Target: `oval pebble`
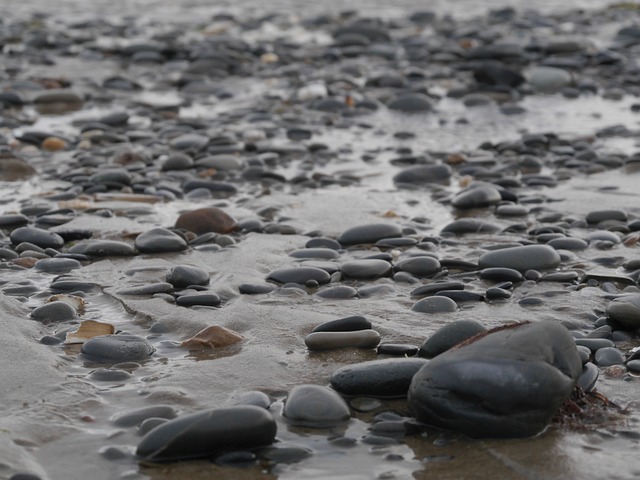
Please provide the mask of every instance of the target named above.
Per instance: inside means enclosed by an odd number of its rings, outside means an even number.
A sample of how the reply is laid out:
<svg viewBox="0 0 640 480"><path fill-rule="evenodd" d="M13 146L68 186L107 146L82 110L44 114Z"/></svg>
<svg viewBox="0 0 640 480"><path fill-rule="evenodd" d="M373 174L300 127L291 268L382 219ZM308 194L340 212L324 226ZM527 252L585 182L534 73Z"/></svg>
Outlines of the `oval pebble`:
<svg viewBox="0 0 640 480"><path fill-rule="evenodd" d="M154 417L168 419L172 419L177 416L177 412L174 407L166 405L153 405L119 413L113 416L110 420L113 425L120 427L132 427L137 426L146 419Z"/></svg>
<svg viewBox="0 0 640 480"><path fill-rule="evenodd" d="M180 215L176 222L175 227L187 230L199 235L209 232L225 234L233 232L239 228L238 222L221 209L216 207L206 207L191 211L185 212Z"/></svg>
<svg viewBox="0 0 640 480"><path fill-rule="evenodd" d="M342 332L351 331L368 330L372 329L372 325L370 321L363 316L355 315L322 323L314 328L311 333L320 332Z"/></svg>
<svg viewBox="0 0 640 480"><path fill-rule="evenodd" d="M113 240L90 240L77 243L69 249L69 253L86 255L92 257L126 256L130 256L135 255L135 251L134 247L127 243Z"/></svg>
<svg viewBox="0 0 640 480"><path fill-rule="evenodd" d="M461 282L453 281L449 281L447 282L439 282L428 284L418 287L411 291L410 295L413 297L425 297L434 295L438 292L444 290L463 290L465 285Z"/></svg>
<svg viewBox="0 0 640 480"><path fill-rule="evenodd" d="M452 174L452 170L448 165L442 164L437 164L435 165L422 165L411 167L400 172L393 177L393 181L397 184L422 185L433 183L441 184L448 182Z"/></svg>
<svg viewBox="0 0 640 480"><path fill-rule="evenodd" d="M330 378L331 386L337 391L344 395L351 396L365 396L380 398L391 398L406 397L413 375L428 361L420 358L413 358L395 359L391 358L358 363L341 367L332 374Z"/></svg>
<svg viewBox="0 0 640 480"><path fill-rule="evenodd" d="M56 233L36 227L20 227L11 231L10 238L13 245L19 245L20 243L27 242L44 249L48 248L59 249L64 245L64 241L62 237Z"/></svg>
<svg viewBox="0 0 640 480"><path fill-rule="evenodd" d="M106 361L125 362L145 359L152 355L155 349L143 338L135 335L125 334L113 334L94 337L84 343L81 349L82 353L93 359L101 361Z"/></svg>
<svg viewBox="0 0 640 480"><path fill-rule="evenodd" d="M369 349L376 348L380 342L380 334L373 330L360 330L358 331L330 332L317 332L311 333L305 337L305 343L308 349L312 351L316 351L329 350L343 348L358 348Z"/></svg>
<svg viewBox="0 0 640 480"><path fill-rule="evenodd" d="M605 347L597 350L594 355L595 359L595 363L600 367L607 367L613 365L620 365L624 364L624 356L622 352L618 349L614 347Z"/></svg>
<svg viewBox="0 0 640 480"><path fill-rule="evenodd" d="M507 281L515 283L523 281L523 275L517 270L511 268L491 267L489 268L485 268L480 271L480 278L487 280L497 281L500 282Z"/></svg>
<svg viewBox="0 0 640 480"><path fill-rule="evenodd" d="M471 187L459 193L452 198L451 203L453 207L460 209L465 209L480 208L495 205L501 201L502 197L499 191L495 187L482 185L480 186Z"/></svg>
<svg viewBox="0 0 640 480"><path fill-rule="evenodd" d="M137 236L135 240L135 248L141 253L154 253L177 252L186 250L188 246L186 240L179 235L165 228L153 228Z"/></svg>
<svg viewBox="0 0 640 480"><path fill-rule="evenodd" d="M553 248L546 245L525 245L527 246L511 247L487 252L480 256L478 263L481 269L494 267L509 268L523 272L527 270L543 270L557 268L560 263L560 255Z"/></svg>
<svg viewBox="0 0 640 480"><path fill-rule="evenodd" d="M418 354L422 357L427 358L432 358L448 350L454 346L472 337L487 332L486 328L478 322L471 320L457 320L442 327L432 334L421 346Z"/></svg>
<svg viewBox="0 0 640 480"><path fill-rule="evenodd" d="M412 306L411 310L418 312L431 314L440 313L448 313L457 311L458 307L455 301L447 297L439 296L432 296L421 299Z"/></svg>
<svg viewBox="0 0 640 480"><path fill-rule="evenodd" d="M325 428L337 425L350 419L351 415L349 407L343 398L335 391L323 386L315 385L298 385L290 391L284 403L282 414L288 422L294 425L316 428Z"/></svg>
<svg viewBox="0 0 640 480"><path fill-rule="evenodd" d="M180 306L186 307L195 306L207 306L216 307L221 304L221 298L217 294L209 293L198 293L196 294L191 294L183 295L179 296L176 300L176 304Z"/></svg>
<svg viewBox="0 0 640 480"><path fill-rule="evenodd" d="M59 322L74 319L76 316L76 311L72 305L62 301L56 301L47 303L33 310L30 316L34 319L43 322Z"/></svg>
<svg viewBox="0 0 640 480"><path fill-rule="evenodd" d="M273 416L263 408L249 405L207 410L180 417L166 422L149 431L138 444L136 454L145 460L160 462L210 457L218 451L250 448L272 444L275 438L277 427Z"/></svg>
<svg viewBox="0 0 640 480"><path fill-rule="evenodd" d="M350 278L366 280L369 279L375 279L383 276L387 276L391 273L392 267L390 263L384 260L374 259L359 259L345 262L340 265L340 270L345 277Z"/></svg>
<svg viewBox="0 0 640 480"><path fill-rule="evenodd" d="M369 224L353 227L345 231L338 237L337 241L342 245L347 246L361 244L372 244L382 239L400 237L402 236L402 229L398 226L394 224L382 223L376 224Z"/></svg>
<svg viewBox="0 0 640 480"><path fill-rule="evenodd" d="M321 285L329 283L331 278L328 272L319 268L311 267L298 267L296 268L289 268L273 271L267 276L267 280L271 280L282 284L293 283L304 285L311 280L315 281Z"/></svg>
<svg viewBox="0 0 640 480"><path fill-rule="evenodd" d="M441 263L436 259L429 256L417 256L402 260L395 264L394 269L397 271L402 271L410 273L418 277L424 277L433 275L441 270Z"/></svg>
<svg viewBox="0 0 640 480"><path fill-rule="evenodd" d="M209 284L210 280L208 272L198 267L187 265L179 265L171 268L166 275L166 282L172 285L176 288L184 288L195 285L205 286Z"/></svg>
<svg viewBox="0 0 640 480"><path fill-rule="evenodd" d="M34 264L34 269L49 273L65 273L78 268L82 267L82 264L77 260L70 258L48 258L44 259L40 259Z"/></svg>

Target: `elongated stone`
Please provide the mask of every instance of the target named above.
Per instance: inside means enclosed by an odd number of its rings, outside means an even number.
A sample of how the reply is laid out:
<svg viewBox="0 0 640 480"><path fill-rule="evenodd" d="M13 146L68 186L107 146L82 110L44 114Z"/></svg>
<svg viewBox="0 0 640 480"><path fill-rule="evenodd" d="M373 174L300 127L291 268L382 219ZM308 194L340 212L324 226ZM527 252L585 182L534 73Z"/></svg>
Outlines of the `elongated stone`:
<svg viewBox="0 0 640 480"><path fill-rule="evenodd" d="M348 347L369 349L377 347L381 338L379 333L373 330L360 330L358 331L334 332L319 332L311 333L305 337L305 343L308 349L314 351L329 350Z"/></svg>
<svg viewBox="0 0 640 480"><path fill-rule="evenodd" d="M523 272L527 270L544 270L558 268L561 259L559 253L551 247L546 245L526 245L501 249L488 252L480 256L478 263L481 269L494 267L509 268Z"/></svg>

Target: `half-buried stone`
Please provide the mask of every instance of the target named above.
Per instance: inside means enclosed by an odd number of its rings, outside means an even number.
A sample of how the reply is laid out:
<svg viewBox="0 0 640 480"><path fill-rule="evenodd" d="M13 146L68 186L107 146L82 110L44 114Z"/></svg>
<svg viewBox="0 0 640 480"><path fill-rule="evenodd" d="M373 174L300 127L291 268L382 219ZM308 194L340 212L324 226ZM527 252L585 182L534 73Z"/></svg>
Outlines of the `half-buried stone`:
<svg viewBox="0 0 640 480"><path fill-rule="evenodd" d="M294 283L304 285L309 281L314 281L321 285L329 283L331 278L328 272L319 268L311 267L296 267L277 270L272 272L267 276L267 280L274 281L281 284Z"/></svg>
<svg viewBox="0 0 640 480"><path fill-rule="evenodd" d="M408 395L409 406L419 421L439 427L458 431L472 437L526 437L538 434L546 427L561 405L570 395L582 371L582 364L571 334L561 325L550 322L520 324L492 332L474 342L448 351L433 359L414 376Z"/></svg>
<svg viewBox="0 0 640 480"><path fill-rule="evenodd" d="M380 334L374 330L345 331L335 332L335 331L311 333L305 337L305 344L310 351L320 351L337 349L342 348L355 348L372 349L377 347L381 339Z"/></svg>
<svg viewBox="0 0 640 480"><path fill-rule="evenodd" d="M43 322L59 322L74 319L76 316L76 311L74 307L67 303L62 301L54 301L36 308L32 311L30 316L34 319Z"/></svg>
<svg viewBox="0 0 640 480"><path fill-rule="evenodd" d="M436 164L434 165L421 165L408 168L396 174L393 178L394 183L401 185L423 185L433 183L441 184L448 183L453 171L448 165L442 164Z"/></svg>
<svg viewBox="0 0 640 480"><path fill-rule="evenodd" d="M458 307L455 301L447 297L441 296L433 296L431 297L427 297L420 300L413 305L411 309L413 311L424 313L449 313L457 311Z"/></svg>
<svg viewBox="0 0 640 480"><path fill-rule="evenodd" d="M276 422L271 414L263 408L249 405L207 410L174 419L160 425L148 432L137 446L136 454L143 459L156 462L162 462L210 457L216 453L223 450L245 449L268 445L274 441L277 430Z"/></svg>
<svg viewBox="0 0 640 480"><path fill-rule="evenodd" d="M453 207L460 209L468 209L486 207L495 205L501 201L502 197L498 189L487 185L481 185L477 186L473 186L459 193L452 198L451 203Z"/></svg>
<svg viewBox="0 0 640 480"><path fill-rule="evenodd" d="M34 266L35 269L49 273L65 273L70 271L81 267L82 265L79 261L71 258L49 258L38 260Z"/></svg>
<svg viewBox="0 0 640 480"><path fill-rule="evenodd" d="M557 268L560 264L561 259L559 253L551 247L546 245L524 245L526 246L511 247L487 252L480 256L478 263L481 268L492 268L496 267L505 268L509 268L523 272L530 270L544 270Z"/></svg>
<svg viewBox="0 0 640 480"><path fill-rule="evenodd" d="M382 239L389 238L402 237L402 230L398 225L386 223L379 223L377 224L369 224L353 227L343 232L337 240L341 245L346 246L361 244L373 244Z"/></svg>
<svg viewBox="0 0 640 480"><path fill-rule="evenodd" d="M419 358L404 358L402 359L389 359L369 361L341 367L332 374L330 378L331 386L340 393L347 396L367 396L381 398L397 398L406 396L413 376L426 364L427 360Z"/></svg>
<svg viewBox="0 0 640 480"><path fill-rule="evenodd" d="M194 285L204 286L209 284L210 280L209 274L204 270L198 267L186 265L179 265L171 268L168 272L165 280L176 288L185 288Z"/></svg>
<svg viewBox="0 0 640 480"><path fill-rule="evenodd" d="M154 253L177 252L186 250L188 246L186 240L179 235L165 228L154 228L139 235L135 240L135 246L140 253Z"/></svg>
<svg viewBox="0 0 640 480"><path fill-rule="evenodd" d="M90 240L77 243L69 249L69 253L76 254L80 254L95 257L124 256L130 256L135 255L135 251L134 247L124 242L109 240Z"/></svg>
<svg viewBox="0 0 640 480"><path fill-rule="evenodd" d="M380 277L387 276L391 273L392 267L390 263L384 260L376 259L358 259L345 262L340 265L340 270L345 277L350 278L366 280L371 279L375 279Z"/></svg>
<svg viewBox="0 0 640 480"><path fill-rule="evenodd" d="M640 328L640 294L629 294L620 297L610 303L606 311L609 317L624 327L630 329L635 329Z"/></svg>
<svg viewBox="0 0 640 480"><path fill-rule="evenodd" d="M13 245L17 245L24 242L30 243L44 249L49 248L59 249L64 245L64 241L62 237L56 233L36 227L20 227L12 231L10 235L10 239Z"/></svg>
<svg viewBox="0 0 640 480"><path fill-rule="evenodd" d="M439 329L424 342L419 351L419 356L426 358L432 358L448 350L454 346L476 335L487 332L486 328L477 322L470 320L460 320L448 324Z"/></svg>
<svg viewBox="0 0 640 480"><path fill-rule="evenodd" d="M285 401L282 414L293 425L317 428L325 428L332 427L349 420L351 416L349 407L343 398L333 390L323 386L313 385L300 385L292 388Z"/></svg>
<svg viewBox="0 0 640 480"><path fill-rule="evenodd" d="M358 295L358 291L354 288L346 285L340 285L336 286L328 287L318 291L316 295L322 298L329 299L348 299L356 297Z"/></svg>
<svg viewBox="0 0 640 480"><path fill-rule="evenodd" d="M93 360L100 361L126 362L143 360L152 355L155 350L144 338L135 335L127 334L114 334L110 335L105 335L92 338L84 343L81 352Z"/></svg>

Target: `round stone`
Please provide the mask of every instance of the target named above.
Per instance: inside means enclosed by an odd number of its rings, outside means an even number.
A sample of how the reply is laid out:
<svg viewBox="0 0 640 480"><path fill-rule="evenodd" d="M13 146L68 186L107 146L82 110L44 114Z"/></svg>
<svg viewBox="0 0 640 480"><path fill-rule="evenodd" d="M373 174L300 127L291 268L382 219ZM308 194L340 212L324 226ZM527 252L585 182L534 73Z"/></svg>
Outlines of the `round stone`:
<svg viewBox="0 0 640 480"><path fill-rule="evenodd" d="M380 398L397 398L406 396L412 379L416 372L426 364L427 360L418 358L408 358L396 359L392 358L358 363L341 367L332 374L330 378L331 386L337 391L344 395L351 396L366 396Z"/></svg>
<svg viewBox="0 0 640 480"><path fill-rule="evenodd" d="M175 227L187 230L199 235L209 232L225 234L235 231L239 228L238 222L221 209L216 207L206 207L183 213L178 217Z"/></svg>
<svg viewBox="0 0 640 480"><path fill-rule="evenodd" d="M54 301L38 307L32 311L30 316L34 319L43 322L59 322L74 319L76 316L76 310L68 303L61 301Z"/></svg>
<svg viewBox="0 0 640 480"><path fill-rule="evenodd" d="M530 69L526 74L528 82L536 91L543 93L555 93L559 91L570 84L572 80L571 74L567 71L556 67L541 66L537 66Z"/></svg>
<svg viewBox="0 0 640 480"><path fill-rule="evenodd" d="M350 286L344 285L339 285L335 286L331 286L317 291L316 296L327 299L350 299L358 296L358 290Z"/></svg>
<svg viewBox="0 0 640 480"><path fill-rule="evenodd" d="M69 253L86 255L90 257L128 256L136 255L134 247L127 243L111 240L88 240L90 241L79 242L69 249Z"/></svg>
<svg viewBox="0 0 640 480"><path fill-rule="evenodd" d="M418 312L431 314L442 313L449 313L457 311L458 307L455 301L447 297L441 296L432 296L421 299L412 306L411 310Z"/></svg>
<svg viewBox="0 0 640 480"><path fill-rule="evenodd" d="M137 236L135 240L135 248L141 253L159 253L185 251L188 247L187 242L184 238L168 229L162 228L153 228Z"/></svg>
<svg viewBox="0 0 640 480"><path fill-rule="evenodd" d="M410 273L418 277L424 277L433 275L441 270L440 262L435 258L428 256L415 256L417 257L412 257L402 260L395 264L394 269L397 271L402 271Z"/></svg>
<svg viewBox="0 0 640 480"><path fill-rule="evenodd" d="M166 422L149 431L138 444L136 452L137 456L149 461L162 462L209 457L222 450L238 450L268 445L274 441L277 429L274 418L266 409L255 406L247 405L233 407L207 410L180 417Z"/></svg>
<svg viewBox="0 0 640 480"><path fill-rule="evenodd" d="M522 274L517 270L511 268L493 267L485 268L480 271L480 278L482 279L500 282L504 282L506 281L515 283L522 282L524 279Z"/></svg>
<svg viewBox="0 0 640 480"><path fill-rule="evenodd" d="M557 268L560 263L560 256L555 249L546 245L526 245L501 249L488 252L480 256L478 263L481 269L497 267L504 268L509 268L523 272L529 270L541 270Z"/></svg>
<svg viewBox="0 0 640 480"><path fill-rule="evenodd" d="M168 272L165 280L176 288L185 288L194 285L207 286L210 281L210 276L206 271L198 267L187 265L179 265L171 268Z"/></svg>
<svg viewBox="0 0 640 480"><path fill-rule="evenodd" d="M135 335L125 334L114 334L112 335L105 335L92 338L83 344L81 350L84 354L93 359L100 361L126 362L146 359L154 353L154 348L143 338Z"/></svg>
<svg viewBox="0 0 640 480"><path fill-rule="evenodd" d="M451 203L453 207L460 209L468 209L484 207L495 205L501 201L502 197L499 191L495 187L482 185L480 186L471 187L459 193L452 198Z"/></svg>
<svg viewBox="0 0 640 480"><path fill-rule="evenodd" d="M323 386L315 385L298 385L290 391L285 401L282 414L290 424L315 428L328 428L349 420L351 416L349 407L343 398L333 390Z"/></svg>
<svg viewBox="0 0 640 480"><path fill-rule="evenodd" d="M342 332L349 331L368 330L372 329L372 325L370 321L362 316L356 315L325 322L315 327L312 331L312 333L317 332Z"/></svg>
<svg viewBox="0 0 640 480"><path fill-rule="evenodd" d="M424 342L419 351L420 356L426 358L432 358L448 350L454 346L472 337L487 332L486 328L477 322L470 320L459 320L448 324L439 329Z"/></svg>

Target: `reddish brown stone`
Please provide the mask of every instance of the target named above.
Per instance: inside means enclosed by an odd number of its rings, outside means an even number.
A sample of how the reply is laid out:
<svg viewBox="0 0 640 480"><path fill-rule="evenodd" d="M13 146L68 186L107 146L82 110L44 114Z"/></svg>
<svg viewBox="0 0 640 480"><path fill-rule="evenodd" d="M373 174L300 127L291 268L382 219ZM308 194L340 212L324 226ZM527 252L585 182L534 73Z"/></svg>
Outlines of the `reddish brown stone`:
<svg viewBox="0 0 640 480"><path fill-rule="evenodd" d="M181 214L176 222L175 227L184 229L195 233L199 235L209 232L222 233L229 233L239 229L236 220L220 209L215 207L207 207L191 211Z"/></svg>

